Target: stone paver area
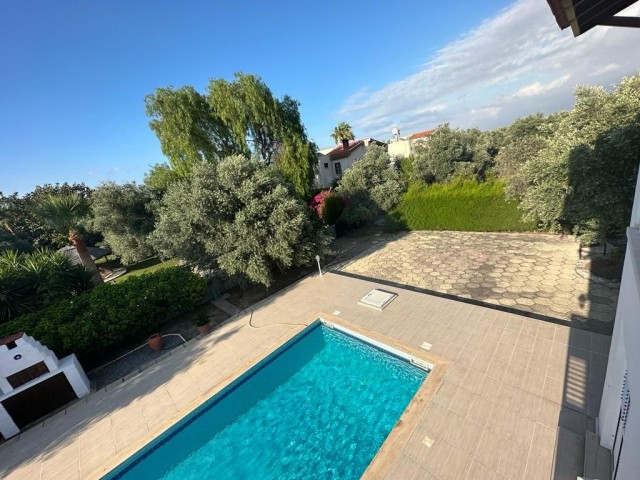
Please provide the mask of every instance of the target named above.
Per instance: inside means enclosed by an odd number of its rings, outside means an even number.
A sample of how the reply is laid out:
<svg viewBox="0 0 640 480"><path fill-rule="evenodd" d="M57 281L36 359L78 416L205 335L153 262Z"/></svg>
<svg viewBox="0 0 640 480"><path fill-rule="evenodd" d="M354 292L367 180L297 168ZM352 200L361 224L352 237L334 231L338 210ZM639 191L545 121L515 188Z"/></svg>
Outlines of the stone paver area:
<svg viewBox="0 0 640 480"><path fill-rule="evenodd" d="M0 446L0 479L15 480L98 478L220 389L257 359L269 353L322 311L417 349L425 342L431 344L430 354L438 355L447 365L444 379L431 399L419 405L419 418L398 447L400 452L384 461L385 471L366 478L446 480L551 480L575 480L583 471L585 431L594 427L606 371L610 337L578 329L399 288L392 288L399 295L383 312L358 305L358 300L373 288L389 288L381 284L331 273L308 277L233 318L209 336L192 340L138 375L93 394Z"/></svg>
<svg viewBox="0 0 640 480"><path fill-rule="evenodd" d="M421 288L549 316L585 325L597 331L611 334L619 288L613 283L603 284L580 276L576 271L578 260L578 244L570 237L540 234L461 232L412 232L397 236L389 241L380 241L367 251L338 268L343 271Z"/></svg>

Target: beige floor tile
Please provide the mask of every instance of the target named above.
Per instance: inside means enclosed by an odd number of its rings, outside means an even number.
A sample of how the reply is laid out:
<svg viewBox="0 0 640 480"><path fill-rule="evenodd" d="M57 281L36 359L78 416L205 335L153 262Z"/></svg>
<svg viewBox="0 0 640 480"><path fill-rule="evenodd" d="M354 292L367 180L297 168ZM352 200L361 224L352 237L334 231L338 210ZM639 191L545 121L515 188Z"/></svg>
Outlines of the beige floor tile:
<svg viewBox="0 0 640 480"><path fill-rule="evenodd" d="M451 383L445 381L440 387L433 397L433 402L434 402L446 408L448 408L453 400L459 389L460 388Z"/></svg>
<svg viewBox="0 0 640 480"><path fill-rule="evenodd" d="M427 471L418 463L405 454L401 454L399 459L394 464L391 470L384 479L391 480L437 480L437 477L434 476Z"/></svg>
<svg viewBox="0 0 640 480"><path fill-rule="evenodd" d="M458 386L462 386L466 375L469 369L458 364L452 364L449 368L446 373L445 381L454 385Z"/></svg>
<svg viewBox="0 0 640 480"><path fill-rule="evenodd" d="M544 460L548 461L552 461L555 448L556 436L556 429L551 428L538 423L535 426L534 433L531 445L531 451Z"/></svg>
<svg viewBox="0 0 640 480"><path fill-rule="evenodd" d="M551 462L547 460L542 459L531 453L529 453L529 457L527 461L527 467L524 476L525 480L551 480Z"/></svg>
<svg viewBox="0 0 640 480"><path fill-rule="evenodd" d="M469 470L473 461L472 456L460 449L454 448L451 452L447 461L446 466L440 477L443 480L457 480L466 478Z"/></svg>
<svg viewBox="0 0 640 480"><path fill-rule="evenodd" d="M496 472L487 467L476 460L473 460L467 475L466 480L494 480L496 477Z"/></svg>
<svg viewBox="0 0 640 480"><path fill-rule="evenodd" d="M523 479L526 467L528 454L527 451L514 443L508 442L504 448L497 470L498 473L510 479L517 480Z"/></svg>
<svg viewBox="0 0 640 480"><path fill-rule="evenodd" d="M485 429L475 453L474 454L474 459L475 459L489 468L497 472L501 456L509 444L507 440L500 436L489 430Z"/></svg>
<svg viewBox="0 0 640 480"><path fill-rule="evenodd" d="M492 358L487 369L487 375L498 380L502 380L506 373L509 363L496 357L492 357Z"/></svg>
<svg viewBox="0 0 640 480"><path fill-rule="evenodd" d="M495 406L495 404L479 396L475 396L467 414L466 418L478 424L483 427L485 427L490 417L492 411Z"/></svg>
<svg viewBox="0 0 640 480"><path fill-rule="evenodd" d="M473 401L477 397L473 393L469 392L463 388L458 388L458 389L453 399L449 405L449 409L462 416L466 416Z"/></svg>
<svg viewBox="0 0 640 480"><path fill-rule="evenodd" d="M516 347L512 355L510 363L525 368L527 367L532 354L529 351Z"/></svg>
<svg viewBox="0 0 640 480"><path fill-rule="evenodd" d="M520 386L524 378L526 372L526 368L517 365L512 363L508 365L507 369L503 378L502 381L507 384L514 386Z"/></svg>

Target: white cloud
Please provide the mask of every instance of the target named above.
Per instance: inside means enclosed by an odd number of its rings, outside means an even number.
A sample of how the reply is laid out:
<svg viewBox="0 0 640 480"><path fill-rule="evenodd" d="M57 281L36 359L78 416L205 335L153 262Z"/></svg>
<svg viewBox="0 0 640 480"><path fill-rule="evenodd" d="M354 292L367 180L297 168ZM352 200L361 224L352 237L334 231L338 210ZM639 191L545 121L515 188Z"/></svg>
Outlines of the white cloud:
<svg viewBox="0 0 640 480"><path fill-rule="evenodd" d="M566 74L558 78L545 84L541 84L539 81L521 88L513 94L513 97L527 97L544 94L561 86L565 84L571 78L571 74Z"/></svg>
<svg viewBox="0 0 640 480"><path fill-rule="evenodd" d="M575 39L569 30L560 31L547 3L539 0L520 0L438 51L415 73L373 92L363 88L345 101L338 114L347 121L363 136L389 137L393 125L398 125L404 133L430 128L444 121L463 128L473 126L488 129L507 124L519 116L540 111L547 113L570 107L573 101L573 89L578 84L598 84L608 86L619 81L622 76L636 73L640 64L640 49L631 48L637 41L637 32L632 29L597 27ZM640 15L640 3L624 11L629 15Z"/></svg>

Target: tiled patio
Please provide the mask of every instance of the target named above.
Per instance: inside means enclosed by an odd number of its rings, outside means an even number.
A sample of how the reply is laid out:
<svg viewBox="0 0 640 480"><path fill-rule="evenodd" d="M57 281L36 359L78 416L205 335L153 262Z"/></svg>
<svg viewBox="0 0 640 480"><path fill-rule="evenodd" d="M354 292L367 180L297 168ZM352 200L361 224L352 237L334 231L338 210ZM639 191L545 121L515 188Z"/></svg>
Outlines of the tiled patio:
<svg viewBox="0 0 640 480"><path fill-rule="evenodd" d="M344 271L484 302L561 319L586 326L602 333L611 333L617 300L619 285L614 282L599 282L579 268L578 244L573 237L563 237L558 235L526 233L466 232L429 231L404 233L391 237L378 237L369 249L341 267Z"/></svg>
<svg viewBox="0 0 640 480"><path fill-rule="evenodd" d="M607 360L610 337L398 288L399 297L381 312L357 305L357 300L378 284L331 273L304 279L232 320L206 338L194 340L133 378L93 394L0 447L0 477L10 479L97 478L212 395L236 375L303 327L300 323L322 310L416 348L426 341L432 344L431 352L450 362L443 384L425 408L400 454L392 460L385 478L412 479L550 479L574 479L582 470L584 435L598 409ZM433 441L431 447L424 445L425 436Z"/></svg>

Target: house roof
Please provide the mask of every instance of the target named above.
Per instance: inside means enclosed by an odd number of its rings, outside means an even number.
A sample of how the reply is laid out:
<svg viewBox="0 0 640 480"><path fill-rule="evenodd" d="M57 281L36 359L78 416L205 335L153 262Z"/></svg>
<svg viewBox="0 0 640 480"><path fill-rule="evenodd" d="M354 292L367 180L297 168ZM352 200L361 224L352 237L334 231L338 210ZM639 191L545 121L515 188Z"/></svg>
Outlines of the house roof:
<svg viewBox="0 0 640 480"><path fill-rule="evenodd" d="M353 151L359 147L364 144L364 140L359 140L355 141L349 141L348 149L344 149L342 144L338 145L332 150L328 154L332 161L333 160L344 158L348 157Z"/></svg>
<svg viewBox="0 0 640 480"><path fill-rule="evenodd" d="M412 134L407 137L411 140L414 140L426 137L430 135L436 131L436 129L430 129L425 131L417 132Z"/></svg>
<svg viewBox="0 0 640 480"><path fill-rule="evenodd" d="M10 343L15 341L20 338L24 335L24 332L20 332L6 337L1 339L0 340L0 346L2 345L6 345Z"/></svg>
<svg viewBox="0 0 640 480"><path fill-rule="evenodd" d="M556 21L561 29L571 27L573 33L576 37L598 25L634 27L640 27L640 18L634 17L616 16L617 13L635 3L638 0L547 0Z"/></svg>
<svg viewBox="0 0 640 480"><path fill-rule="evenodd" d="M81 263L75 247L71 245L60 248L57 253L62 253L71 259L73 263ZM97 247L92 247L88 246L87 249L88 252L94 260L104 257L111 254L111 250Z"/></svg>

